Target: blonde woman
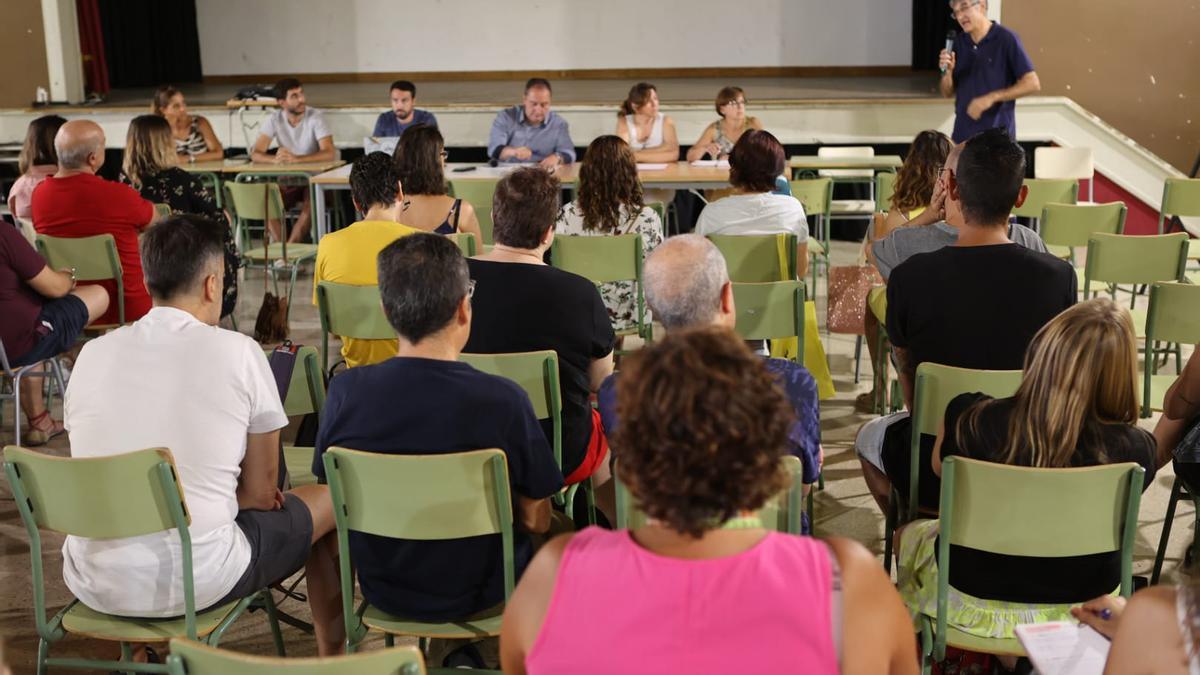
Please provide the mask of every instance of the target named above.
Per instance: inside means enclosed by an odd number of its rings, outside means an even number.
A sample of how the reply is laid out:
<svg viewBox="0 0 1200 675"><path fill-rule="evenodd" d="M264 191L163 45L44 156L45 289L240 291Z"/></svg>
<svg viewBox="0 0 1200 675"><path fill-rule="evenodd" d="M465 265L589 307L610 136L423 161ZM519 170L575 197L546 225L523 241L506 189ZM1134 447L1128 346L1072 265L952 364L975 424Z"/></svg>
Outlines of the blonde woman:
<svg viewBox="0 0 1200 675"><path fill-rule="evenodd" d="M201 116L194 116L189 113L182 91L168 84L157 89L152 100L151 113L164 117L170 124L175 151L184 162L195 162L222 160L224 155L223 148L208 120Z"/></svg>
<svg viewBox="0 0 1200 675"><path fill-rule="evenodd" d="M221 316L227 316L235 309L237 298L237 272L239 258L225 214L217 205L212 193L200 183L198 178L179 167L170 124L165 118L157 115L141 115L133 119L129 125L120 179L138 190L142 197L152 202L169 205L171 212L202 215L216 222L225 224L225 266L224 293Z"/></svg>
<svg viewBox="0 0 1200 675"><path fill-rule="evenodd" d="M1145 486L1151 485L1156 469L1154 436L1136 426L1139 413L1135 334L1129 311L1107 299L1095 299L1072 306L1054 318L1036 334L1025 356L1023 381L1013 397L995 400L977 393L960 395L950 402L933 450L933 471L940 475L943 457L955 455L1018 466L1059 468L1135 462L1146 468ZM956 629L981 637L1012 638L1017 624L1070 619L1070 607L1112 591L1119 586L1119 552L1062 559L1008 556L951 546L955 563L951 589L949 623ZM936 617L936 547L938 520L923 520L906 527L898 538L899 588L912 613ZM993 505L1002 512L1004 503Z"/></svg>
<svg viewBox="0 0 1200 675"><path fill-rule="evenodd" d="M719 118L708 126L694 145L688 151L686 159L690 162L701 160L707 155L712 159L725 159L732 152L733 148L744 132L751 129L762 130L763 126L757 118L746 116L747 101L744 91L739 87L724 87L718 92L715 102L715 108Z"/></svg>

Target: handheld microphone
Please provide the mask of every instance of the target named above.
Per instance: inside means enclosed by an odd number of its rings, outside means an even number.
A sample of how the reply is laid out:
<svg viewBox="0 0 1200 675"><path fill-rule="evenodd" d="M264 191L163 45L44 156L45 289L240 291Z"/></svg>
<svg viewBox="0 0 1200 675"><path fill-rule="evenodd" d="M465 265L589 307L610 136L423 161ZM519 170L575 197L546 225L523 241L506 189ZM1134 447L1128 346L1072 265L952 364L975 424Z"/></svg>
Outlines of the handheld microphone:
<svg viewBox="0 0 1200 675"><path fill-rule="evenodd" d="M499 157L505 146L501 145L495 149L489 158L487 163L489 167L497 167L499 163Z"/></svg>
<svg viewBox="0 0 1200 675"><path fill-rule="evenodd" d="M953 30L948 30L946 36L945 45L944 49L948 52L953 53L953 45L955 37L955 34ZM948 71L944 67L940 69L940 73L943 75Z"/></svg>

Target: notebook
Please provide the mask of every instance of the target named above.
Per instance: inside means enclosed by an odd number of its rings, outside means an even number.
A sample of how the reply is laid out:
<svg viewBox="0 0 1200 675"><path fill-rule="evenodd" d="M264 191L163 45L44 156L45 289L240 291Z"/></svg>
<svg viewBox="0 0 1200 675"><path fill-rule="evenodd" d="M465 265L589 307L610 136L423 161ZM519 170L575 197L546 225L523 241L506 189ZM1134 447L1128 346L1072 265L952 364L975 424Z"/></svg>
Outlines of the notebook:
<svg viewBox="0 0 1200 675"><path fill-rule="evenodd" d="M1102 675L1111 643L1090 627L1070 621L1061 621L1036 624L1022 624L1015 628L1016 635L1039 675Z"/></svg>

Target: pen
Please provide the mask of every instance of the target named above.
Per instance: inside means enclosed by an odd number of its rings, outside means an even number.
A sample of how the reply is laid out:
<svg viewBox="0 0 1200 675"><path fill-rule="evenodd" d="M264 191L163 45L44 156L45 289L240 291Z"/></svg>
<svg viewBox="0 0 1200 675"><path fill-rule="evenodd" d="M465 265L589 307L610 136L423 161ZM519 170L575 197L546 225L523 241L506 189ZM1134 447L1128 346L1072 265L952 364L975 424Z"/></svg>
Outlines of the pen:
<svg viewBox="0 0 1200 675"><path fill-rule="evenodd" d="M1108 608L1104 608L1099 611L1098 615L1101 619L1106 621L1111 620L1112 616L1112 611Z"/></svg>

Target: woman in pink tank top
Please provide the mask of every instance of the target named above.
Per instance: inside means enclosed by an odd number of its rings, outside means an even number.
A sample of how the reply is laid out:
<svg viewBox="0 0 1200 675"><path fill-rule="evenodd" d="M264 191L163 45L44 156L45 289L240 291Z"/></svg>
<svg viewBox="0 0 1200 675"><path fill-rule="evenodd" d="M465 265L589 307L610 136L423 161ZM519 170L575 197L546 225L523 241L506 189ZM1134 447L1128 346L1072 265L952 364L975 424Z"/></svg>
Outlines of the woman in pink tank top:
<svg viewBox="0 0 1200 675"><path fill-rule="evenodd" d="M823 541L767 531L753 514L788 484L781 466L791 409L762 364L728 328L713 327L676 332L629 358L618 384L619 428L613 447L619 449L619 474L648 520L633 531L609 531L593 528L552 540L535 556L511 598L502 621L501 658L505 674L552 675L714 673L915 674L918 669L913 628L897 594L875 557L849 540Z"/></svg>

